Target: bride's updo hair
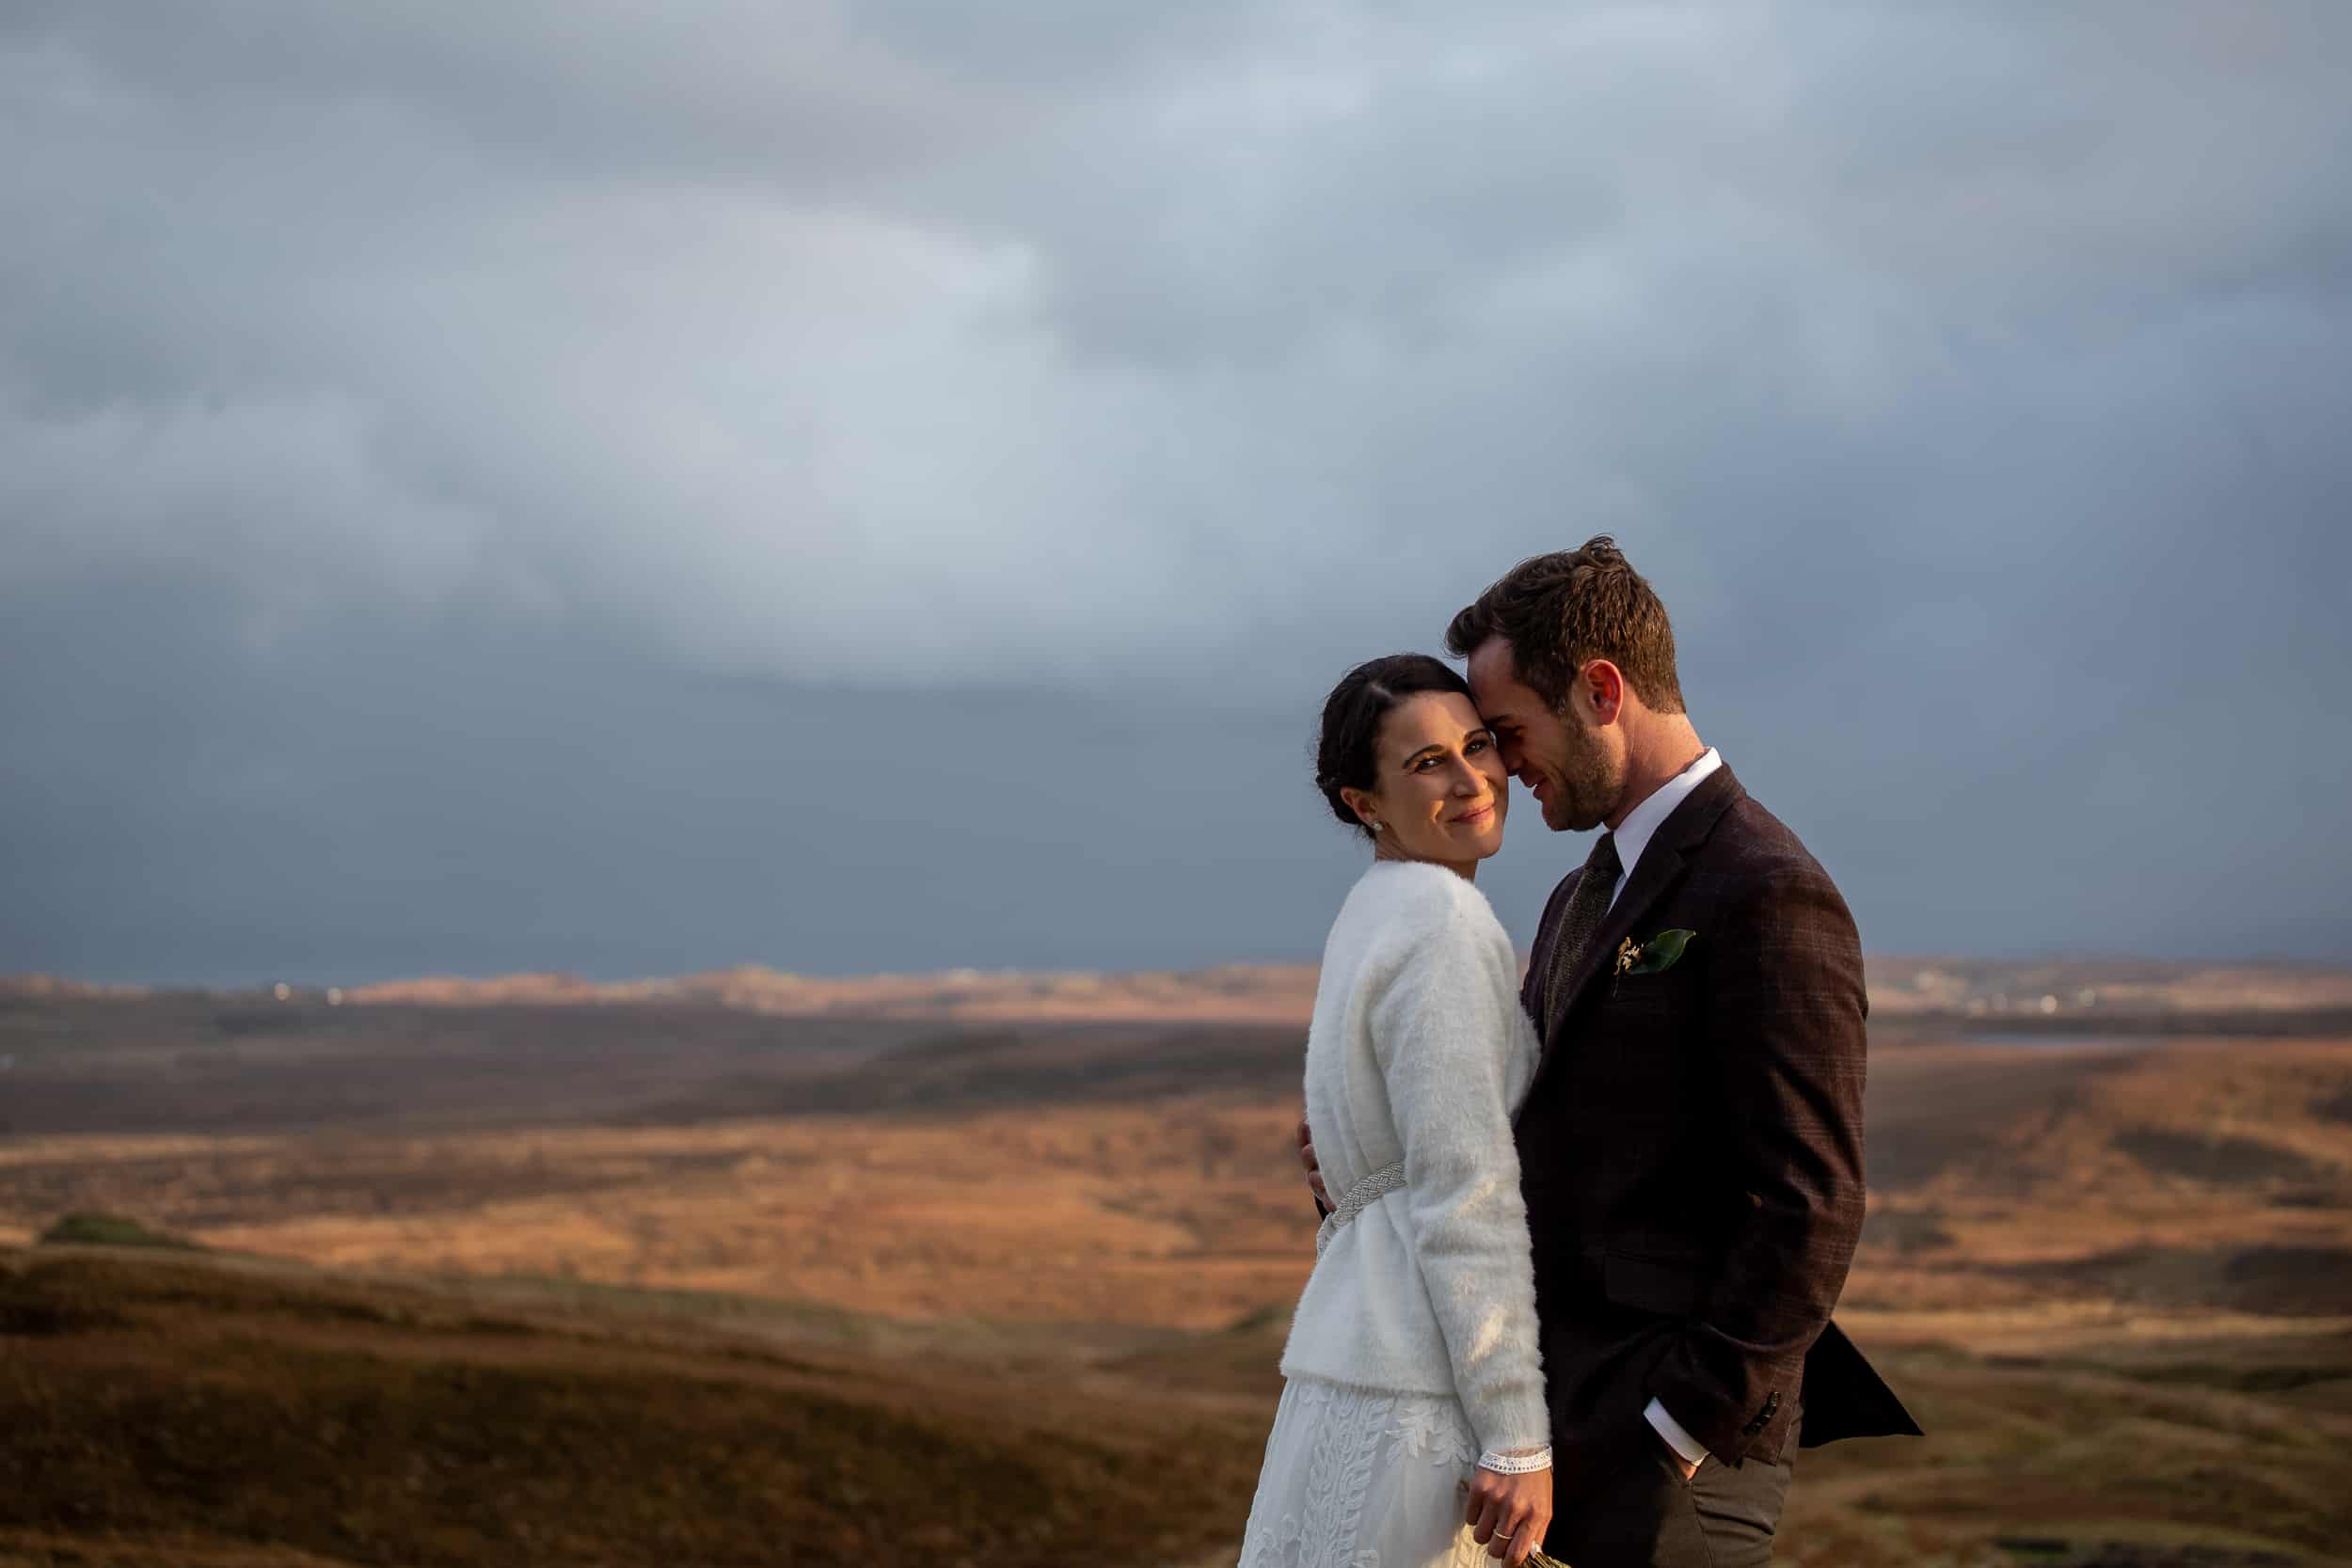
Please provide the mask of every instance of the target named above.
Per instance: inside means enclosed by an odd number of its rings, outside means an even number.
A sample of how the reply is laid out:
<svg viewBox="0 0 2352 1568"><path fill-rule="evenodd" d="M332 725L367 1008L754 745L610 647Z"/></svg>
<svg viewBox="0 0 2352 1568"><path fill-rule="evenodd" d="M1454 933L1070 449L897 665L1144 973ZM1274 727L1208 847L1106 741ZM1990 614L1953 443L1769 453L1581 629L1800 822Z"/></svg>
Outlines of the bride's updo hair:
<svg viewBox="0 0 2352 1568"><path fill-rule="evenodd" d="M1374 790L1376 779L1376 748L1381 725L1388 713L1406 697L1433 691L1470 696L1466 680L1449 665L1422 653L1391 655L1362 663L1346 673L1326 699L1316 756L1316 783L1338 819L1370 838L1375 835L1340 795L1343 787Z"/></svg>

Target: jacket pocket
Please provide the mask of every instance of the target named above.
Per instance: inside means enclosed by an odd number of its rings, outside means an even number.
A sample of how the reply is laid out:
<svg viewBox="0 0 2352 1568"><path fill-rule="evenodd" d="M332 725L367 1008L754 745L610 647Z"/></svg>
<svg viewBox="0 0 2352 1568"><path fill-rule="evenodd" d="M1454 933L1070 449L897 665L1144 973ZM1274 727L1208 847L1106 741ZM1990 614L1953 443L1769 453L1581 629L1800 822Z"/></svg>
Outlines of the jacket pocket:
<svg viewBox="0 0 2352 1568"><path fill-rule="evenodd" d="M1613 975L1606 990L1612 1006L1630 1005L1646 1009L1680 1008L1689 1005L1689 999L1682 986L1670 974L1629 974Z"/></svg>
<svg viewBox="0 0 2352 1568"><path fill-rule="evenodd" d="M1692 1263L1611 1251L1603 1258L1603 1293L1614 1304L1678 1318L1693 1314L1706 1295L1707 1280L1697 1267Z"/></svg>

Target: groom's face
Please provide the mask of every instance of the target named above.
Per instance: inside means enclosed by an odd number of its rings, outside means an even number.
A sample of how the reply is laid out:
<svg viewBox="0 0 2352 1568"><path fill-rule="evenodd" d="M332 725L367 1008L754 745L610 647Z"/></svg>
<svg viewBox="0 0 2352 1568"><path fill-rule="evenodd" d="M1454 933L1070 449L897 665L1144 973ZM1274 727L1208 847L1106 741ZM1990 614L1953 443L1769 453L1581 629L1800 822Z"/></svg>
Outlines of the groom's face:
<svg viewBox="0 0 2352 1568"><path fill-rule="evenodd" d="M1534 793L1547 826L1555 831L1583 832L1605 822L1622 788L1625 770L1622 757L1613 751L1601 727L1578 711L1572 695L1565 715L1519 680L1508 641L1497 636L1471 653L1466 672L1479 713L1495 736L1504 767Z"/></svg>

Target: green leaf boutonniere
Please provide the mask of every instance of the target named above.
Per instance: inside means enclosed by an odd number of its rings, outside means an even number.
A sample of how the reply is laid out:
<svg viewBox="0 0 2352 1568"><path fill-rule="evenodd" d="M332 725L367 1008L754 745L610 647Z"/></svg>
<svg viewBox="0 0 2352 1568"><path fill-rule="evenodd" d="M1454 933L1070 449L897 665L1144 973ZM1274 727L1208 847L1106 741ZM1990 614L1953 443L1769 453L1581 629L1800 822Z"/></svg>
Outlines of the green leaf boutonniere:
<svg viewBox="0 0 2352 1568"><path fill-rule="evenodd" d="M1685 928L1664 930L1640 944L1628 938L1617 951L1614 973L1619 975L1657 974L1671 968L1678 961L1695 932Z"/></svg>

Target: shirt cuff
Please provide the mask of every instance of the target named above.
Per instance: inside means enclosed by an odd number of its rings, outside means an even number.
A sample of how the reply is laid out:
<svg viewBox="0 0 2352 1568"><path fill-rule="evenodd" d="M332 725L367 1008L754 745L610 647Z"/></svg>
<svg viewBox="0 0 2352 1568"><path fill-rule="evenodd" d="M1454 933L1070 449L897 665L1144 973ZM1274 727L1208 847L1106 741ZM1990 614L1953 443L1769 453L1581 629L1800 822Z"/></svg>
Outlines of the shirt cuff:
<svg viewBox="0 0 2352 1568"><path fill-rule="evenodd" d="M1644 1410L1645 1418L1686 1465L1695 1466L1703 1460L1708 1451L1705 1445L1686 1431L1654 1396Z"/></svg>

